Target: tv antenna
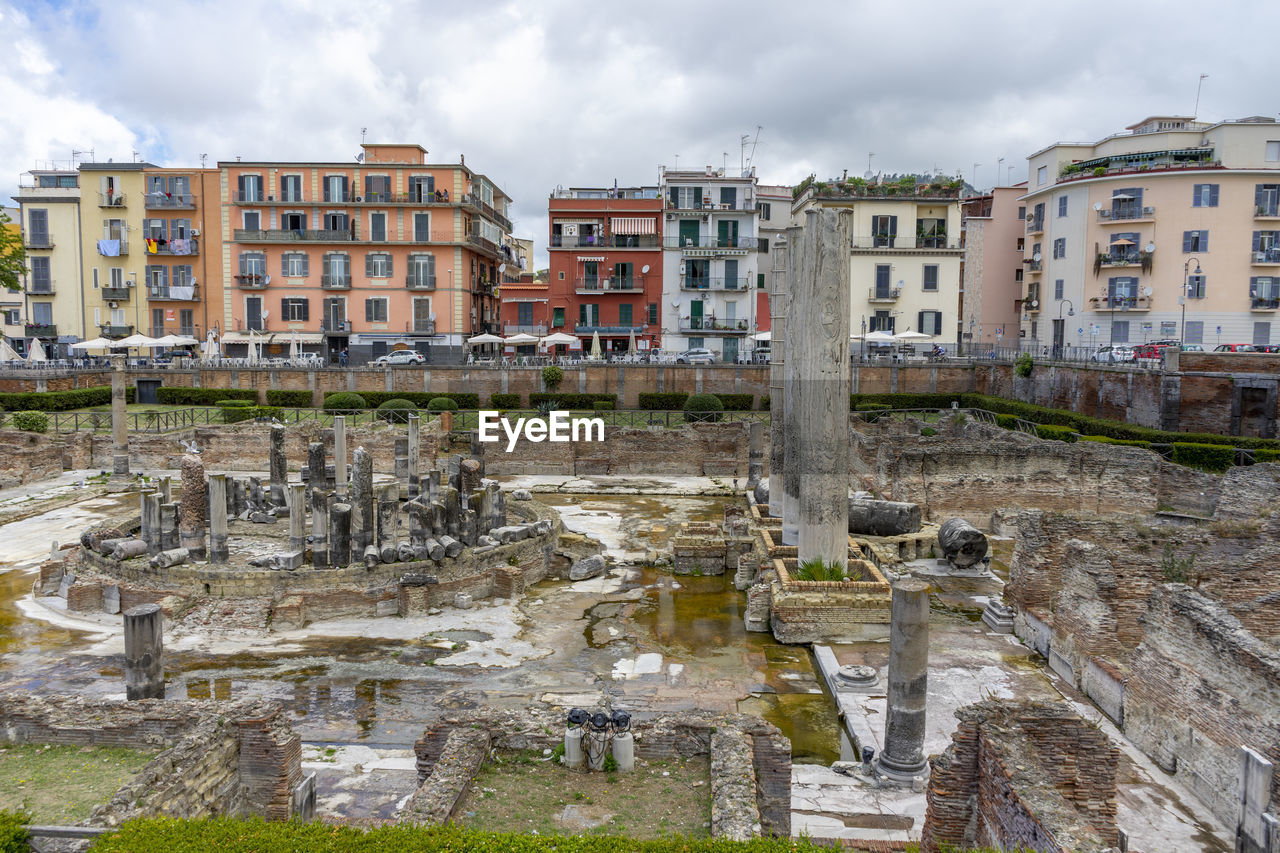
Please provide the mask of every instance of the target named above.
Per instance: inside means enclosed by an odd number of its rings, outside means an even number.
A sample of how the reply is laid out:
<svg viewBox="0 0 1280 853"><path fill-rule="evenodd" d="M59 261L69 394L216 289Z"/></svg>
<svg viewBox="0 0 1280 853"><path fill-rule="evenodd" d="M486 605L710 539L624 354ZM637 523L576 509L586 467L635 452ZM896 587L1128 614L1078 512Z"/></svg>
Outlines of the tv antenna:
<svg viewBox="0 0 1280 853"><path fill-rule="evenodd" d="M755 136L751 143L751 151L741 162L741 170L745 173L748 167L752 165L762 126L757 125ZM750 135L744 133L741 137L741 148L744 153Z"/></svg>
<svg viewBox="0 0 1280 853"><path fill-rule="evenodd" d="M1195 107L1193 111L1193 118L1198 118L1198 108L1203 80L1209 77L1209 74L1205 73L1201 73L1198 80Z"/></svg>
<svg viewBox="0 0 1280 853"><path fill-rule="evenodd" d="M362 146L365 142L367 131L367 127L361 127L361 138Z"/></svg>

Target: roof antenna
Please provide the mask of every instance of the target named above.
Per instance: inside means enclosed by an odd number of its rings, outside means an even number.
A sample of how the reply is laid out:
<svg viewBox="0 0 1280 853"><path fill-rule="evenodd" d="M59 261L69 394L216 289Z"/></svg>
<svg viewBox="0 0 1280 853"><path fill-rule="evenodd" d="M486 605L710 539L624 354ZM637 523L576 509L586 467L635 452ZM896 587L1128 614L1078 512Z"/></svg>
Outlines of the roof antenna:
<svg viewBox="0 0 1280 853"><path fill-rule="evenodd" d="M1195 106L1193 113L1193 119L1198 118L1198 108L1203 80L1209 77L1209 74L1205 73L1201 73L1199 76Z"/></svg>
<svg viewBox="0 0 1280 853"><path fill-rule="evenodd" d="M361 132L361 139L362 145L364 145L367 132L367 127L362 127Z"/></svg>

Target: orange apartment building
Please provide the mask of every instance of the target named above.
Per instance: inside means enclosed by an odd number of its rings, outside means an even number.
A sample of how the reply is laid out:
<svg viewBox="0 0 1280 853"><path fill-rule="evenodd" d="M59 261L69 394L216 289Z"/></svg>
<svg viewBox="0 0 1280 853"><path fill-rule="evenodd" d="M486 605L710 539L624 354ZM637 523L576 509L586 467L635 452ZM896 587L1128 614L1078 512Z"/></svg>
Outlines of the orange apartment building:
<svg viewBox="0 0 1280 853"><path fill-rule="evenodd" d="M319 353L332 362L346 349L351 364L360 364L402 344L419 351L436 364L462 361L467 337L486 332L499 332L498 284L516 258L510 245L509 197L484 176L464 164L428 164L425 149L418 145L364 144L362 157L348 163L220 162L223 252L223 350L229 356L244 355L251 340L263 341L269 353L298 336L304 351Z"/></svg>
<svg viewBox="0 0 1280 853"><path fill-rule="evenodd" d="M116 288L109 291L112 299L127 300L132 290L145 305L145 314L139 318L138 331L156 338L171 334L204 338L209 330L221 331L224 299L221 215L218 170L147 167L143 169L144 191L141 230L133 245L145 256L144 281L140 288Z"/></svg>

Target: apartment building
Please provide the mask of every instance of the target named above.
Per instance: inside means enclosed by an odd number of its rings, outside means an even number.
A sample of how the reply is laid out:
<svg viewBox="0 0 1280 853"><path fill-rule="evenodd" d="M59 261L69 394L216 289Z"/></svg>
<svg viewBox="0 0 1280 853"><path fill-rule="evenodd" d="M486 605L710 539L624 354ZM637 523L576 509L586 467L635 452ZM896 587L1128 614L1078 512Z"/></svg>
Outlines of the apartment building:
<svg viewBox="0 0 1280 853"><path fill-rule="evenodd" d="M1095 143L1055 143L1028 157L1024 262L1027 270L1021 323L1023 336L1033 346L1132 344L1172 337L1210 349L1219 343L1280 344L1275 314L1280 310L1280 125L1265 116L1206 124L1184 116L1152 116ZM1073 304L1078 318L1069 324L1056 320L1064 303Z"/></svg>
<svg viewBox="0 0 1280 853"><path fill-rule="evenodd" d="M924 184L911 177L894 182L879 182L853 178L820 182L809 179L800 185L792 207L792 217L802 225L804 212L815 205L851 210L851 327L856 335L878 330L894 333L913 331L932 336L938 343L956 342L959 332L960 271L964 250L960 247L961 213L958 182L942 179Z"/></svg>
<svg viewBox="0 0 1280 853"><path fill-rule="evenodd" d="M985 351L993 347L1014 345L1018 337L1025 286L1024 244L1025 240L1025 208L1021 200L1027 188L1024 182L1014 186L995 187L990 193L962 200L963 270L960 309L961 342L967 350L971 345Z"/></svg>
<svg viewBox="0 0 1280 853"><path fill-rule="evenodd" d="M21 332L17 335L7 332L8 343L21 354L26 354L29 340L38 339L49 355L63 355L68 344L83 339L86 320L81 283L82 258L80 176L76 170L35 169L20 176L17 200L28 271L15 316L11 297L6 305L6 328Z"/></svg>
<svg viewBox="0 0 1280 853"><path fill-rule="evenodd" d="M103 283L111 288L111 298L123 301L133 298L140 309L135 321L139 331L153 337L176 335L204 338L209 331L222 332L223 312L222 238L219 170L147 167L143 169L144 189L137 202L142 218L133 247L145 263L139 287L120 290L117 280Z"/></svg>
<svg viewBox="0 0 1280 853"><path fill-rule="evenodd" d="M0 288L0 334L5 342L12 347L16 341L25 341L24 312L24 294L23 290L13 291ZM0 226L21 244L23 215L19 208L0 205L0 212L9 220ZM25 271L20 274L19 283L25 286L29 274Z"/></svg>
<svg viewBox="0 0 1280 853"><path fill-rule="evenodd" d="M498 330L498 287L503 265L518 262L510 245L509 197L484 176L464 164L429 164L426 149L416 145L366 144L354 163L220 162L224 283L223 340L230 355L244 352L252 339L283 349L296 337L305 349L334 360L348 350L351 363L362 363L402 342L440 363L462 361L467 337Z"/></svg>
<svg viewBox="0 0 1280 853"><path fill-rule="evenodd" d="M662 201L657 186L643 187L573 188L553 192L548 203L549 241L549 280L544 288L529 284L523 302L513 303L519 313L506 329L543 335L552 330L578 336L585 350L597 334L606 353L626 352L634 336L638 350L660 347L662 337L661 306L665 276L661 240Z"/></svg>
<svg viewBox="0 0 1280 853"><path fill-rule="evenodd" d="M708 348L724 362L733 362L750 351L753 337L760 329L756 290L764 288L760 272L758 229L761 212L757 205L757 183L754 166L737 174L709 167L698 170L662 170L659 187L665 210L663 216L663 294L661 312L663 349L678 351L694 348Z"/></svg>
<svg viewBox="0 0 1280 853"><path fill-rule="evenodd" d="M792 225L791 212L794 186L786 185L772 185L758 184L756 188L757 207L759 211L758 227L758 281L763 281L763 287L758 287L756 293L756 321L757 333L771 331L769 296L772 280L785 275L785 270L780 268L780 256L774 257L773 248L781 240L785 240L786 229Z"/></svg>

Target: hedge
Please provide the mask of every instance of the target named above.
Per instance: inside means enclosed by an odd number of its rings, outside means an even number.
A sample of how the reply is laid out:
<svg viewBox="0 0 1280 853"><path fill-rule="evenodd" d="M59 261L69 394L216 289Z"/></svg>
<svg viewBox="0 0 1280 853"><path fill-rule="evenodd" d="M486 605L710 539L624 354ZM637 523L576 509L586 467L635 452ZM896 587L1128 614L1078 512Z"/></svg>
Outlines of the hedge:
<svg viewBox="0 0 1280 853"><path fill-rule="evenodd" d="M19 430L38 433L45 433L49 425L49 417L46 413L39 411L20 411L13 414L13 423Z"/></svg>
<svg viewBox="0 0 1280 853"><path fill-rule="evenodd" d="M731 393L729 394L714 394L721 402L725 411L752 411L754 400L754 395L750 394Z"/></svg>
<svg viewBox="0 0 1280 853"><path fill-rule="evenodd" d="M1139 447L1145 449L1151 449L1151 442L1135 440L1119 439L1115 439L1103 436L1081 436L1081 441L1095 442L1115 445ZM1257 451L1261 454L1269 451Z"/></svg>
<svg viewBox="0 0 1280 853"><path fill-rule="evenodd" d="M308 390L296 390L268 389L266 393L266 401L269 405L293 408L310 408L312 404L312 392Z"/></svg>
<svg viewBox="0 0 1280 853"><path fill-rule="evenodd" d="M593 410L595 402L610 402L616 406L617 397L613 394L579 393L536 393L529 393L529 407L536 409L545 403L555 403L558 408L569 410Z"/></svg>
<svg viewBox="0 0 1280 853"><path fill-rule="evenodd" d="M1065 427L1053 425L1036 425L1036 431L1037 435L1040 439L1049 440L1055 440L1069 443L1073 443L1077 441L1077 433L1069 427Z"/></svg>
<svg viewBox="0 0 1280 853"><path fill-rule="evenodd" d="M157 402L162 404L212 406L223 400L247 400L257 402L257 391L252 389L227 389L180 387L162 387L156 389Z"/></svg>
<svg viewBox="0 0 1280 853"><path fill-rule="evenodd" d="M635 853L819 853L827 850L804 838L760 838L745 840L668 838L647 840L602 836L525 835L477 831L453 825L428 827L406 824L384 825L369 829L318 822L266 822L260 818L240 819L223 817L196 820L157 817L132 820L94 842L93 853L204 853L214 850L224 853L288 853L299 850L311 853L391 853L436 850L452 853Z"/></svg>
<svg viewBox="0 0 1280 853"><path fill-rule="evenodd" d="M22 392L0 393L0 409L7 411L63 411L111 404L111 390L109 386L98 386L92 388L47 392ZM126 390L126 402L133 402L135 389L130 388Z"/></svg>
<svg viewBox="0 0 1280 853"><path fill-rule="evenodd" d="M254 401L246 400L220 400L215 405L220 408L230 407L233 408L243 408L256 406L255 405Z"/></svg>
<svg viewBox="0 0 1280 853"><path fill-rule="evenodd" d="M690 423L707 422L720 422L725 407L718 396L713 394L695 394L688 397L683 407L685 421Z"/></svg>
<svg viewBox="0 0 1280 853"><path fill-rule="evenodd" d="M496 393L491 395L490 401L491 406L496 409L518 409L521 405L521 395L517 393Z"/></svg>
<svg viewBox="0 0 1280 853"><path fill-rule="evenodd" d="M224 405L219 405L224 423L230 424L260 418L271 418L282 419L282 408L273 406L257 406L247 401L223 401Z"/></svg>
<svg viewBox="0 0 1280 853"><path fill-rule="evenodd" d="M453 400L459 409L479 409L480 399L478 393L458 392L444 393L440 392L384 391L361 391L359 395L364 398L369 406L375 408L390 399L405 399L413 403L419 408L426 408L431 400L438 397L446 397Z"/></svg>
<svg viewBox="0 0 1280 853"><path fill-rule="evenodd" d="M1235 460L1235 447L1187 442L1173 442L1171 460L1176 463L1206 471L1220 473L1232 468Z"/></svg>
<svg viewBox="0 0 1280 853"><path fill-rule="evenodd" d="M611 411L615 409L615 402L610 400L596 400L592 406L593 410L602 411Z"/></svg>
<svg viewBox="0 0 1280 853"><path fill-rule="evenodd" d="M682 410L690 394L683 392L640 392L638 396L638 405L641 410L673 411Z"/></svg>
<svg viewBox="0 0 1280 853"><path fill-rule="evenodd" d="M964 408L963 394L944 394L930 393L908 394L850 394L850 411L857 411L860 404L870 404L893 409L950 409L954 401Z"/></svg>
<svg viewBox="0 0 1280 853"><path fill-rule="evenodd" d="M459 408L458 403L449 397L439 396L428 401L427 406L427 410L432 412L455 411Z"/></svg>
<svg viewBox="0 0 1280 853"><path fill-rule="evenodd" d="M31 821L33 816L29 813L24 811L16 811L0 810L0 853L26 853L30 850L29 843L29 836L26 827Z"/></svg>
<svg viewBox="0 0 1280 853"><path fill-rule="evenodd" d="M1254 458L1256 462L1275 462L1280 461L1280 450L1266 449L1259 449L1254 451Z"/></svg>
<svg viewBox="0 0 1280 853"><path fill-rule="evenodd" d="M413 402L402 398L393 398L382 403L376 408L377 416L389 423L408 423L410 414L416 414L417 408Z"/></svg>
<svg viewBox="0 0 1280 853"><path fill-rule="evenodd" d="M323 401L322 408L327 411L341 411L365 409L369 407L369 403L362 395L352 392L338 392L326 396Z"/></svg>
<svg viewBox="0 0 1280 853"><path fill-rule="evenodd" d="M762 395L760 403L760 409L763 411L771 411L771 400L770 395Z"/></svg>

